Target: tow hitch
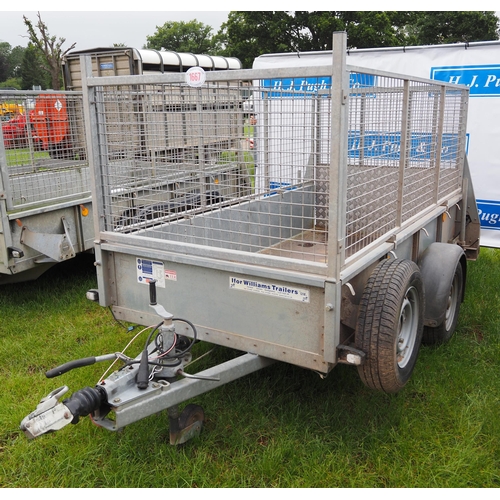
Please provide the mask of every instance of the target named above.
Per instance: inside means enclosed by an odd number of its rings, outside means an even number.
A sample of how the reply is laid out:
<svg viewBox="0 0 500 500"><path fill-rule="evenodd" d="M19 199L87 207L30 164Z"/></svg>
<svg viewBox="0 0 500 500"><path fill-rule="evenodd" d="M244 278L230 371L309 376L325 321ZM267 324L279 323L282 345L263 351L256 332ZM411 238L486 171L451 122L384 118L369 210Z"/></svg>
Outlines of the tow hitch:
<svg viewBox="0 0 500 500"><path fill-rule="evenodd" d="M196 374L187 373L184 368L192 361L191 348L197 340L196 327L187 320L175 318L156 302L155 281L150 282L150 305L164 320L151 330L142 353L131 359L121 352L71 361L45 373L48 378L57 377L73 369L112 359L124 361L123 366L98 382L95 387L87 387L75 392L68 399L60 400L70 390L65 385L53 391L41 400L36 409L22 420L20 427L28 438L32 439L47 433L59 430L71 423L76 424L80 417L90 415L94 423L111 431L115 431L141 419L164 410L168 411L170 434L170 443L175 445L183 443L200 433L204 420L204 412L200 405L188 404L181 413L178 405L192 398L272 364L274 360L247 353ZM192 330L192 339L178 335L175 331L175 322L186 323ZM112 411L114 418L107 418Z"/></svg>

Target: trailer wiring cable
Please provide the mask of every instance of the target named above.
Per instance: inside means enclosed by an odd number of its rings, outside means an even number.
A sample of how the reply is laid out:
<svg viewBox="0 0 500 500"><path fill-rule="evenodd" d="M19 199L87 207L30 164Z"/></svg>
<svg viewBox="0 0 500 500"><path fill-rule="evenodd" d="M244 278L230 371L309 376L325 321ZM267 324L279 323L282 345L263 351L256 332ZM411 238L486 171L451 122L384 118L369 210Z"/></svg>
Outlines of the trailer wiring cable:
<svg viewBox="0 0 500 500"><path fill-rule="evenodd" d="M152 360L148 357L148 365L162 367L162 368L169 367L169 368L174 367L181 365L182 361L181 359L178 359L176 363L169 364L167 365L164 363L159 362ZM122 369L135 364L140 364L141 360L135 359L131 359L130 361L126 362L126 363ZM173 358L171 359L175 359L177 358Z"/></svg>
<svg viewBox="0 0 500 500"><path fill-rule="evenodd" d="M157 351L160 353L160 354L153 358L149 358L151 362L152 361L166 357L175 347L178 339L178 335L174 332L174 336L173 341L170 347L164 351L159 347L158 343L158 339L159 335L157 335L155 339L156 349L153 353Z"/></svg>
<svg viewBox="0 0 500 500"><path fill-rule="evenodd" d="M135 326L128 326L128 327L119 320L114 313L111 306L108 306L108 308L113 318L117 324L129 332L135 329L137 325Z"/></svg>
<svg viewBox="0 0 500 500"><path fill-rule="evenodd" d="M154 328L156 326L152 325L147 327L146 327L139 331L128 343L125 347L119 354L124 355L125 352L136 339L143 333L149 329ZM100 384L103 381L105 377L118 360L118 356L110 365L99 379L98 383L96 384ZM131 363L126 363L125 366L126 366Z"/></svg>
<svg viewBox="0 0 500 500"><path fill-rule="evenodd" d="M183 322L189 325L193 331L193 338L187 347L179 352L175 350L173 354L169 353L174 349L170 349L161 356L161 362L157 362L150 359L150 355L159 350L157 340L158 334L155 340L155 348L150 354L148 349L153 336L165 322L163 321L157 324L149 334L140 359L133 360L126 364L127 366L139 363L138 381L137 384L143 388L147 387L147 382L144 377L149 366L159 366L165 369L165 360L176 360L176 362L169 364L170 368L181 365L183 361L181 358L190 351L192 347L197 340L197 332L195 326L187 320L180 318L171 318L172 323L175 321ZM175 341L172 346L175 347L176 343Z"/></svg>
<svg viewBox="0 0 500 500"><path fill-rule="evenodd" d="M172 322L178 321L179 322L183 322L187 324L191 328L193 332L193 337L190 342L188 346L183 350L179 352L176 352L172 355L166 355L164 359L180 358L189 352L198 340L197 332L196 328L193 323L185 319L179 318L172 318ZM154 332L154 330L150 336L151 337ZM156 343L157 336L155 340Z"/></svg>
<svg viewBox="0 0 500 500"><path fill-rule="evenodd" d="M209 355L216 351L219 346L216 345L208 351L194 359L193 359L189 362L185 364L185 368L191 365Z"/></svg>
<svg viewBox="0 0 500 500"><path fill-rule="evenodd" d="M168 356L174 349L178 338L178 334L174 333L174 341L170 347L166 351L162 352L158 347L157 341L158 335L155 339L156 349L161 353L152 359L149 358L150 354L148 352L148 364L155 366L165 367L164 363L157 362L154 360L175 359L179 362L170 366L176 366L182 363L180 358L190 351L197 339L197 331L194 325L190 321L180 318L173 318L172 321L178 321L183 322L189 325L193 331L193 338L187 348L180 352L172 356ZM143 333L149 329L152 329L146 341L145 349L147 349L154 334L163 323L163 322L143 328L137 333L127 344L120 354L123 355L133 342ZM117 357L100 377L97 383L99 385L117 362L119 358ZM139 360L131 359L125 363L122 369L133 364L136 364L140 362ZM155 352L154 350L151 354Z"/></svg>

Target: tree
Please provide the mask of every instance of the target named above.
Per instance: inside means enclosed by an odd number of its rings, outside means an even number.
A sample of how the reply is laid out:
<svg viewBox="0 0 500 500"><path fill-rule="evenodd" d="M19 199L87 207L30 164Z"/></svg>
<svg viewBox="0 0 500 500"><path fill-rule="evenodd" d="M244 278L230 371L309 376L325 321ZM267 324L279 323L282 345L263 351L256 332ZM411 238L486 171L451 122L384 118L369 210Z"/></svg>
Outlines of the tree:
<svg viewBox="0 0 500 500"><path fill-rule="evenodd" d="M332 49L332 32L337 31L347 31L349 47L391 46L403 41L403 26L411 20L412 12L381 12L297 11L293 12L259 11L234 11L229 14L227 22L222 25L218 33L225 46L224 55L239 57L245 67L249 67L257 56L267 52L291 52Z"/></svg>
<svg viewBox="0 0 500 500"><path fill-rule="evenodd" d="M21 66L24 55L26 48L19 46L15 46L11 51L8 58L9 62L10 74L11 77L19 77L20 75Z"/></svg>
<svg viewBox="0 0 500 500"><path fill-rule="evenodd" d="M12 48L10 44L6 42L0 42L0 82L5 82L8 80L14 80L19 78L21 64L25 48L18 46ZM12 86L11 84L6 86Z"/></svg>
<svg viewBox="0 0 500 500"><path fill-rule="evenodd" d="M485 41L494 40L499 39L499 21L494 12L482 11L470 11L436 12L431 11L427 12L423 12L416 20L414 28L415 30L416 44L420 45L433 44L446 44L460 42Z"/></svg>
<svg viewBox="0 0 500 500"><path fill-rule="evenodd" d="M30 43L24 53L20 71L21 84L23 89L29 90L33 88L33 86L39 86L43 89L48 89L51 85L51 81L50 76L45 69L41 55L34 45Z"/></svg>
<svg viewBox="0 0 500 500"><path fill-rule="evenodd" d="M20 78L16 77L12 77L0 83L0 89L16 89L20 90L22 89L21 80Z"/></svg>
<svg viewBox="0 0 500 500"><path fill-rule="evenodd" d="M214 54L219 48L217 42L218 38L211 35L213 28L194 19L188 22L181 21L179 22L167 22L161 27L157 26L155 34L151 36L147 36L147 44L144 48L160 50L162 49L180 52L189 52L197 54Z"/></svg>
<svg viewBox="0 0 500 500"><path fill-rule="evenodd" d="M24 22L27 28L29 41L42 56L44 65L50 74L51 80L51 85L53 90L60 90L62 87L62 57L76 46L75 42L67 49L63 51L62 46L66 40L65 38L58 38L49 35L48 28L42 20L38 11L38 21L35 27L32 23L26 16L23 16ZM39 35L35 29L38 29Z"/></svg>
<svg viewBox="0 0 500 500"><path fill-rule="evenodd" d="M238 57L245 67L251 67L254 59L263 53L323 50L332 49L332 32L337 31L346 31L348 35L348 48L363 48L448 43L455 41L469 41L498 39L498 19L493 12L362 11L232 11L216 36L224 46L223 55Z"/></svg>
<svg viewBox="0 0 500 500"><path fill-rule="evenodd" d="M5 42L1 42L0 45L0 82L5 81L9 76L9 58L11 47L9 43Z"/></svg>

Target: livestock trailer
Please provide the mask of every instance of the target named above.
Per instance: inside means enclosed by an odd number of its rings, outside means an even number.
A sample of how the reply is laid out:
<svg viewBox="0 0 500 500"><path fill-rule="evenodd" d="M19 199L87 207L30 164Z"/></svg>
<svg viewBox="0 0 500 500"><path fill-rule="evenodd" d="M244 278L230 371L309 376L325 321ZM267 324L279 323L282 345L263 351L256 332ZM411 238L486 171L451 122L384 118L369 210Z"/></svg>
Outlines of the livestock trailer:
<svg viewBox="0 0 500 500"><path fill-rule="evenodd" d="M346 65L346 33L334 33L331 65L206 72L199 68L195 79L188 73L90 78L90 60L82 65L84 105L93 191L98 289L88 291L88 297L111 310L118 319L147 327L135 359L121 352L71 361L47 372L48 377L62 376L68 370L100 361L121 360L123 367L63 400L67 385L52 391L20 425L30 438L58 429L90 413L95 424L114 431L166 409L169 413L171 444L182 443L200 431L204 416L201 407L189 403L181 413L179 405L226 383L276 362L287 362L327 376L339 362L354 366L367 387L393 394L403 389L414 370L421 342L445 342L454 331L465 290L467 260L476 258L479 248L479 220L465 152L468 87ZM240 353L232 359L195 374L185 368L192 360L192 346L199 341L231 348ZM133 128L145 122L149 128L148 139L164 151L147 159L138 157ZM250 84L256 116L249 117L235 100L242 86ZM116 136L120 136L121 155L116 155Z"/></svg>

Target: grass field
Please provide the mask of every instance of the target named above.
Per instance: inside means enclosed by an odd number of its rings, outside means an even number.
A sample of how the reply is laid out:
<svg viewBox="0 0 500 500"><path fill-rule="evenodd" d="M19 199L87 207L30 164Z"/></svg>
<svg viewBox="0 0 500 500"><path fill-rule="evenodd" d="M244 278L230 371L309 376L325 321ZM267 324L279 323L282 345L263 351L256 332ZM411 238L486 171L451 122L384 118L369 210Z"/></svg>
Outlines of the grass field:
<svg viewBox="0 0 500 500"><path fill-rule="evenodd" d="M50 158L49 153L45 151L36 151L32 152L29 148L18 148L16 149L7 149L5 150L7 162L7 166L17 166L28 165L37 160L46 159Z"/></svg>
<svg viewBox="0 0 500 500"><path fill-rule="evenodd" d="M204 407L207 420L201 436L176 449L168 444L168 420L165 413L149 417L115 434L94 426L89 419L29 442L19 428L20 421L37 406L39 399L61 385L69 385L70 392L95 383L108 365L103 363L75 370L57 379L45 379L45 371L72 359L119 351L135 334L114 321L110 312L85 298L86 290L96 285L92 256L84 255L55 267L37 281L0 288L0 370L3 387L0 394L0 488L99 488L283 487L366 488L496 488L500 486L500 250L482 249L478 262L469 263L468 286L456 334L446 346L423 347L413 377L402 392L389 396L364 388L355 369L341 364L324 380L312 372L279 363L193 400ZM227 355L222 348L213 355L219 360Z"/></svg>

